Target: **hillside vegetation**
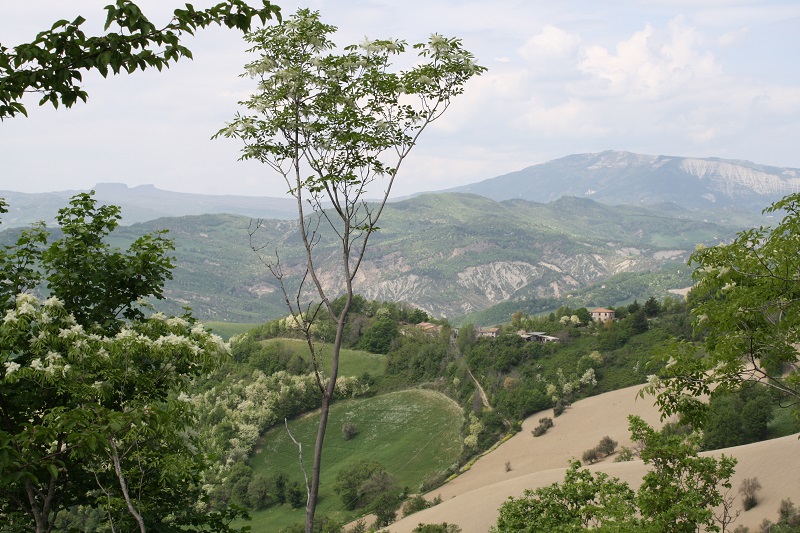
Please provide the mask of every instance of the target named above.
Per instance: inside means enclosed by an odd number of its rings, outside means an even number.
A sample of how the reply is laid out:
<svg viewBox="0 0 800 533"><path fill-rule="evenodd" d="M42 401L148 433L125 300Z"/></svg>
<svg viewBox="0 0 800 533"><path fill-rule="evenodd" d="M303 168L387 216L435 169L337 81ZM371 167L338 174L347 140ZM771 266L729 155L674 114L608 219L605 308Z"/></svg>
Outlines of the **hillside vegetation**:
<svg viewBox="0 0 800 533"><path fill-rule="evenodd" d="M712 223L692 218L690 213L605 205L587 199L565 198L546 205L518 200L497 202L477 196L458 194L426 195L388 205L357 281L367 299L406 302L433 315L454 318L508 302L531 312L567 304L569 299L579 297L582 305L612 305L654 295L663 299L669 290L690 285L690 272L684 263L697 243L714 244L731 238L739 226ZM153 302L161 311L181 315L184 306L192 307L194 315L206 321L256 322L281 316L286 310L278 286L250 245L260 247L263 261L274 261L277 253L287 273L300 272L302 258L294 222L266 220L250 242L251 218L220 214L164 218L116 229L110 242L123 247L145 232L166 229L176 245L173 278L165 284L165 301ZM11 229L0 234L2 242L10 242L19 231ZM331 288L341 280L323 276L322 283ZM321 258L336 253L320 244Z"/></svg>

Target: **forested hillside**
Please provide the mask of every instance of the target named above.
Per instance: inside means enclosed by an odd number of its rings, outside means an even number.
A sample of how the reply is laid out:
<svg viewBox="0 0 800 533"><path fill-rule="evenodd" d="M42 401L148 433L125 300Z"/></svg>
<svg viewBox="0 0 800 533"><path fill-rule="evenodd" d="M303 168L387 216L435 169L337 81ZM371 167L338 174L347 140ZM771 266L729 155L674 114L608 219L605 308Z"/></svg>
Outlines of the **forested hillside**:
<svg viewBox="0 0 800 533"><path fill-rule="evenodd" d="M567 198L545 205L522 201L495 202L475 195L427 195L387 206L381 229L375 234L357 282L366 298L409 303L435 316L457 317L504 304L496 315L472 315L476 323L492 323L518 309L535 312L570 304L573 297L587 306L607 306L653 295L664 298L668 290L690 286L690 271L684 264L697 243L712 244L730 239L738 228L631 207L611 207L585 199ZM146 232L165 229L175 241L175 270L165 286L166 301L154 303L163 311L176 314L188 305L203 320L257 322L280 316L285 310L278 288L262 262L280 259L288 274L300 272L302 255L294 222L268 220L249 238L255 222L248 218L229 215L206 215L161 219L116 229L111 241L122 246ZM3 242L12 242L19 230L13 229L0 233ZM326 287L333 287L340 280L326 276L321 280ZM335 252L321 244L319 250L324 258ZM260 258L250 247L259 247Z"/></svg>

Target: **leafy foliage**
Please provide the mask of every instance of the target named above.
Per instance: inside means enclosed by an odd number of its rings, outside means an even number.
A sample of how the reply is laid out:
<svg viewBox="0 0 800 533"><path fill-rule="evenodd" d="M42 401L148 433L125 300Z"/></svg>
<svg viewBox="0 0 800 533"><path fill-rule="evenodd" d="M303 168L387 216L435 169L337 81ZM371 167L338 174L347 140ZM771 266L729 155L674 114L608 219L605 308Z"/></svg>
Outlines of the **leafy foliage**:
<svg viewBox="0 0 800 533"><path fill-rule="evenodd" d="M580 461L571 462L563 483L558 483L532 491L528 490L521 498L511 498L501 507L497 525L491 531L606 531L695 532L700 525L708 531L719 531L713 512L713 507L722 503L721 488L730 488L729 480L736 460L723 456L719 460L712 457L698 457L696 444L675 435L665 435L656 431L639 418L631 416L629 420L632 439L642 443L641 459L651 467L638 491L634 493L627 484L600 472L596 474L580 467Z"/></svg>
<svg viewBox="0 0 800 533"><path fill-rule="evenodd" d="M279 16L279 8L263 0L261 8L253 8L241 0L227 0L207 9L198 11L188 4L184 9L175 9L172 21L159 29L147 18L136 4L128 0L118 0L105 7L107 13L105 31L113 25L119 26L118 32L109 32L101 36L86 36L81 27L86 20L79 16L72 21L58 20L49 29L38 33L35 40L9 49L0 45L0 120L20 114L27 115L27 111L21 100L25 93L34 92L42 95L39 105L50 103L56 108L60 105L71 107L79 100L86 101L89 95L81 86L84 72L97 71L103 76L153 68L160 70L183 57L192 58L191 51L180 42L185 34L193 35L196 30L215 24L238 29L245 33L250 31L253 19L258 18L262 23L274 16Z"/></svg>
<svg viewBox="0 0 800 533"><path fill-rule="evenodd" d="M572 461L566 473L564 482L540 488L534 491L526 490L522 498L511 498L501 507L497 525L491 530L496 532L511 531L581 531L591 528L597 528L607 523L622 523L635 520L635 494L626 484L601 472L595 475L584 469L580 470L580 462Z"/></svg>
<svg viewBox="0 0 800 533"><path fill-rule="evenodd" d="M0 256L3 263L4 317L0 325L0 420L0 512L17 527L49 532L62 510L80 505L102 509L106 518L121 527L177 531L189 526L222 531L237 512L202 513L194 506L201 497L200 474L207 464L197 434L191 431L196 419L186 393L190 380L211 372L229 353L228 346L189 317L169 318L159 313L145 319L139 299L158 295L169 270L168 243L159 235L146 237L126 253L109 247L101 241L115 226L117 209L96 206L90 195L78 195L60 214L64 236L43 250L47 238L38 225ZM52 295L43 301L29 293L10 294L13 289L35 289L40 280ZM143 271L139 279L126 280L131 268ZM96 301L84 300L84 290L97 296Z"/></svg>
<svg viewBox="0 0 800 533"><path fill-rule="evenodd" d="M697 266L694 275L697 284L691 293L695 328L705 336L703 351L685 343L678 343L663 353L662 359L666 364L664 380L653 383L648 391L658 395L658 402L665 416L678 413L697 423L702 423L706 410L698 401L686 401L687 397L722 395L748 382L761 382L795 401L800 400L800 374L797 369L798 353L796 346L800 340L800 226L800 194L792 194L763 211L784 215L780 223L773 228L761 227L740 232L731 244L697 249L690 261Z"/></svg>

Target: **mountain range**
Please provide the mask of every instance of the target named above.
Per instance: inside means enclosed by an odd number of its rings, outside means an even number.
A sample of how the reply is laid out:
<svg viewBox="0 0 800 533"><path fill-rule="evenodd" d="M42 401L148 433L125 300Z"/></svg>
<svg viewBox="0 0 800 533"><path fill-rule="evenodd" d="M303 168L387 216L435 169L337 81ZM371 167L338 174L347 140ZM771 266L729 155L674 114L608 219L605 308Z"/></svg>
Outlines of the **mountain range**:
<svg viewBox="0 0 800 533"><path fill-rule="evenodd" d="M800 171L741 162L605 152L575 155L460 188L472 191L427 194L389 203L356 281L358 289L366 298L407 302L439 317L469 317L477 323L497 323L519 308L533 313L566 304L573 307L614 305L637 297L664 296L669 290L688 286L692 281L686 261L697 243L712 245L730 239L738 230L761 222L754 212L800 187ZM167 301L159 305L163 310L178 314L186 304L203 320L256 322L286 314L279 287L251 247L248 229L253 218L265 219L255 237L270 261L276 251L287 274L303 271L293 200L230 196L223 197L165 192L148 185L131 188L117 184L100 184L94 189L100 202L121 205L126 226L119 228L113 240L121 246L147 231L167 228L176 242L174 279L166 286ZM36 219L50 220L76 191L25 195L0 191L11 209L3 218L4 227L22 226ZM323 240L316 249L322 259L334 257L338 252ZM326 288L338 287L341 280L331 273L321 279ZM14 232L7 232L0 240L8 242Z"/></svg>
<svg viewBox="0 0 800 533"><path fill-rule="evenodd" d="M756 212L787 194L800 191L800 169L768 166L745 161L636 154L622 151L571 155L490 179L433 193L457 192L475 194L498 201L517 199L546 203L567 196L586 198L612 205L656 206L662 210L677 208L696 211L712 211L738 209ZM96 198L103 203L121 205L124 225L166 217L221 213L268 219L294 219L297 213L294 199L233 195L208 195L163 191L149 184L131 187L118 183L100 183L93 188ZM70 197L82 191L75 190L43 193L23 193L0 189L0 196L10 204L10 211L3 218L4 227L21 227L40 220L50 222Z"/></svg>
<svg viewBox="0 0 800 533"><path fill-rule="evenodd" d="M604 152L572 155L476 183L453 188L442 192L465 192L479 195L499 201L517 198L539 202L549 202L564 196L583 197L610 204L653 205L669 203L688 209L737 208L757 211L788 194L800 191L800 169L776 167L756 164L747 161L637 154L621 151Z"/></svg>

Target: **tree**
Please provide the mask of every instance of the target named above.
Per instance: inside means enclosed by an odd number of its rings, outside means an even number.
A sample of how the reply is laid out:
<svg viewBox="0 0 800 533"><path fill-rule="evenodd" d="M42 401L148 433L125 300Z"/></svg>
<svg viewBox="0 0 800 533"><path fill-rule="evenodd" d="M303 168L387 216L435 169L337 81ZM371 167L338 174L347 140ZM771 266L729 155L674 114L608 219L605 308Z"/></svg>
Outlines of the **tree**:
<svg viewBox="0 0 800 533"><path fill-rule="evenodd" d="M0 513L14 528L50 532L60 511L80 504L101 509L110 522L127 529L177 531L185 527L225 529L224 516L197 514L195 505L201 497L200 474L206 463L197 437L190 431L196 416L185 392L190 379L212 371L228 353L227 345L193 321L156 314L148 318L142 316L139 299L159 295L166 273L160 266L170 263L165 254L172 248L162 243L153 249L134 246L126 253L97 244L105 229L112 227L117 210L96 208L90 195L78 195L58 216L66 224L62 238L43 250L47 237L40 225L1 253L4 296L0 326ZM154 267L148 281L128 280L121 274L140 259ZM82 308L81 292L87 288L75 280L92 280L103 292L88 310ZM26 290L36 288L52 294L44 301L25 291L10 297L7 290L24 278ZM69 256L82 253L89 241L95 263ZM29 272L40 272L44 287L35 286ZM121 310L130 310L128 322L116 319ZM151 235L142 242L151 243L161 235ZM40 247L30 246L32 233ZM58 269L74 268L68 276Z"/></svg>
<svg viewBox="0 0 800 533"><path fill-rule="evenodd" d="M658 316L661 312L661 306L657 299L652 295L645 303L643 306L643 310L647 318L652 318Z"/></svg>
<svg viewBox="0 0 800 533"><path fill-rule="evenodd" d="M27 115L27 111L21 100L26 93L41 93L40 105L50 102L55 108L61 105L69 108L79 100L86 101L89 95L81 88L82 72L97 71L105 78L109 72L117 75L122 71L130 73L138 69L155 68L161 70L182 57L192 58L191 51L180 43L184 34L193 35L196 30L215 24L238 29L245 33L250 31L253 18L259 18L263 24L267 19L280 16L279 8L263 0L261 8L253 8L241 0L227 0L207 9L198 11L188 4L182 9L176 9L170 22L159 29L145 16L136 4L128 0L117 0L115 4L106 6L107 15L105 31L115 24L120 30L99 36L87 37L80 27L86 20L80 16L72 21L60 20L54 23L50 29L40 32L32 42L18 45L10 49L0 44L0 120L20 114Z"/></svg>
<svg viewBox="0 0 800 533"><path fill-rule="evenodd" d="M307 504L306 531L311 533L317 501L323 443L338 370L340 349L354 294L354 282L400 167L424 129L448 108L452 98L463 92L465 82L484 71L463 48L459 40L433 35L428 42L415 45L420 63L407 71L392 72L391 59L404 53L408 47L404 41L375 40L345 47L341 53L330 52L335 46L329 37L336 29L321 22L318 13L302 9L282 24L250 33L246 38L261 57L246 66L246 75L258 80L258 92L242 103L253 114L240 114L216 135L241 139L244 143L241 159L254 159L266 164L284 179L289 192L297 201L299 234L305 249L305 263L299 282L292 288L279 257L265 262L283 289L285 300L309 344L322 402ZM312 324L324 312L335 325L332 364L324 373L312 334ZM333 239L338 248L336 265L317 251L322 238ZM313 297L321 301L321 305L310 303L305 284L311 284ZM381 199L371 205L364 198L368 192ZM344 295L342 309L333 307L333 300ZM329 285L325 279L337 280Z"/></svg>
<svg viewBox="0 0 800 533"><path fill-rule="evenodd" d="M731 489L730 477L734 474L736 459L723 455L719 458L698 456L699 438L696 434L686 436L662 433L655 430L638 417L629 416L629 425L632 440L641 443L641 459L650 467L637 494L638 509L651 531L693 533L701 526L705 526L706 531L719 531L713 511L715 507L723 504L724 496L720 489Z"/></svg>
<svg viewBox="0 0 800 533"><path fill-rule="evenodd" d="M702 351L689 342L677 342L660 356L666 365L662 378L652 382L645 392L656 394L663 414L668 416L679 412L695 423L702 423L706 407L696 398L705 395L713 397L738 389L744 383L761 382L796 402L800 400L800 373L798 369L799 352L796 347L800 340L800 239L800 192L784 198L764 210L765 214L784 214L781 222L773 228L761 227L740 232L731 244L699 249L690 257L690 263L697 266L693 274L696 284L690 294L695 330L705 336Z"/></svg>
<svg viewBox="0 0 800 533"><path fill-rule="evenodd" d="M735 460L724 456L718 459L711 457L697 457L697 440L687 439L680 435L667 435L656 431L638 417L630 416L629 426L633 440L641 443L641 458L650 468L637 492L631 490L628 484L601 472L595 474L586 469L580 469L580 462L572 461L565 475L565 481L532 491L527 490L521 498L510 498L500 509L497 525L491 530L498 533L508 531L575 531L654 532L696 532L700 526L707 531L720 531L713 509L724 502L721 489L729 489Z"/></svg>
<svg viewBox="0 0 800 533"><path fill-rule="evenodd" d="M376 354L387 354L393 341L399 333L397 323L394 319L387 317L381 317L376 321L365 331L356 346L358 348Z"/></svg>
<svg viewBox="0 0 800 533"><path fill-rule="evenodd" d="M367 508L373 511L380 509L383 513L392 512L396 509L399 503L400 488L397 479L392 475L377 461L369 461L348 465L338 472L334 488L335 492L339 494L346 509L351 510Z"/></svg>
<svg viewBox="0 0 800 533"><path fill-rule="evenodd" d="M600 472L595 475L588 470L582 469L579 461L572 461L566 472L564 481L534 490L526 490L521 498L511 498L501 506L497 525L491 531L498 533L509 531L529 532L548 531L570 532L598 528L608 523L625 523L635 521L635 494L626 483Z"/></svg>

